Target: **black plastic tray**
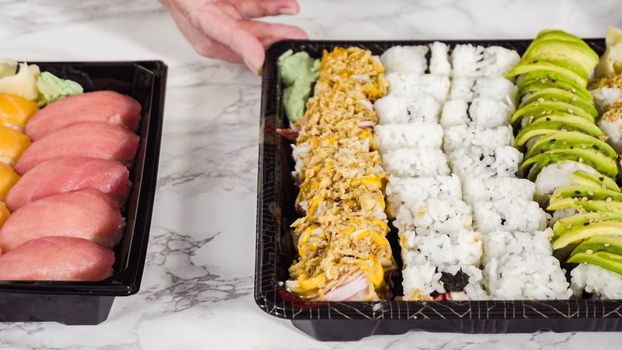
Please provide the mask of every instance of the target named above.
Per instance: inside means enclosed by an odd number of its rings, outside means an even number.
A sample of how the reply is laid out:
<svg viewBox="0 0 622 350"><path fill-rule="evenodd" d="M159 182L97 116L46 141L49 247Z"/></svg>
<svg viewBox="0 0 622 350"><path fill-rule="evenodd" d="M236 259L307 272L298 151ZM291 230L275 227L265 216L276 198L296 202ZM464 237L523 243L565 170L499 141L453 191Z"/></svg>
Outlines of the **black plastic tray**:
<svg viewBox="0 0 622 350"><path fill-rule="evenodd" d="M288 278L288 268L296 255L288 229L297 216L294 210L294 202L297 192L291 174L294 164L291 154L290 142L276 133L275 128L289 127L281 102L282 90L279 80L277 58L287 50L308 52L311 56L320 58L323 50L330 50L337 46L358 46L379 54L394 45L413 45L426 44L433 41L281 41L268 48L263 75L259 157L255 288L254 293L256 302L261 309L274 316L291 320L294 326L319 340L354 340L374 334L398 334L414 329L442 332L485 333L532 332L539 330L566 331L622 331L622 301L586 299L546 301L435 301L425 302L385 300L378 302L329 302L317 303L303 302L285 290L282 283ZM498 45L516 50L521 54L527 47L531 40L460 41L440 40L452 46L464 43L487 46ZM605 44L603 39L585 39L599 54L603 53ZM393 247L397 246L394 235L390 237ZM394 290L398 296L401 287L398 283Z"/></svg>
<svg viewBox="0 0 622 350"><path fill-rule="evenodd" d="M28 282L0 281L0 322L27 321L54 321L66 324L77 325L98 324L106 320L116 296L128 296L138 292L143 272L151 223L151 218L156 186L164 105L167 69L166 65L160 61L138 61L134 62L34 62L44 71L48 71L60 77L72 79L80 83L86 91L113 90L132 96L142 104L142 118L138 133L141 138L137 154L130 173L131 188L129 197L123 214L126 220L126 225L123 237L120 243L115 249L115 262L113 275L108 279L98 282Z"/></svg>

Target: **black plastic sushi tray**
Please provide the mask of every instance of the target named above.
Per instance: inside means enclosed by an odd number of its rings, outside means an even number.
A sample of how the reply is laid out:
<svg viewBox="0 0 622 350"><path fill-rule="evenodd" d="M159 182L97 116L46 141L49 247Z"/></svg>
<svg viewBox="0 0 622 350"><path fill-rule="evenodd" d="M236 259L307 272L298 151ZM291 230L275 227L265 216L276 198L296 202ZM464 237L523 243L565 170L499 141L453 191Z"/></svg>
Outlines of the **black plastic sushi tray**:
<svg viewBox="0 0 622 350"><path fill-rule="evenodd" d="M130 172L131 189L123 214L126 220L126 224L121 242L115 249L115 263L112 276L100 282L32 282L0 281L0 322L53 321L71 325L86 325L99 324L107 319L116 296L127 296L137 293L140 287L145 261L155 194L162 128L167 70L166 65L160 61L129 61L127 62L34 62L44 71L48 71L62 78L74 80L82 85L86 91L112 90L131 96L142 104L142 117L138 132L141 139L136 157Z"/></svg>
<svg viewBox="0 0 622 350"><path fill-rule="evenodd" d="M283 282L288 279L288 269L296 255L288 226L298 217L293 207L297 192L290 172L294 169L290 141L275 132L277 128L288 128L288 122L282 107L282 87L279 80L277 58L287 50L304 51L319 59L324 51L339 47L355 46L370 50L376 55L395 45L427 45L435 40L425 41L280 41L269 48L263 74L258 174L257 230L256 245L255 300L261 309L273 316L291 320L294 326L319 340L354 340L376 334L399 334L415 329L440 332L486 333L512 333L550 330L558 332L577 331L622 331L622 300L581 299L536 301L427 301L423 302L390 300L374 302L304 302L284 288ZM458 41L440 40L452 47L457 44L469 44L486 46L497 45L524 52L531 40ZM603 53L605 44L603 39L584 39L599 54ZM395 257L399 256L396 235L394 231L389 237L394 248ZM400 282L396 281L394 295L400 295Z"/></svg>

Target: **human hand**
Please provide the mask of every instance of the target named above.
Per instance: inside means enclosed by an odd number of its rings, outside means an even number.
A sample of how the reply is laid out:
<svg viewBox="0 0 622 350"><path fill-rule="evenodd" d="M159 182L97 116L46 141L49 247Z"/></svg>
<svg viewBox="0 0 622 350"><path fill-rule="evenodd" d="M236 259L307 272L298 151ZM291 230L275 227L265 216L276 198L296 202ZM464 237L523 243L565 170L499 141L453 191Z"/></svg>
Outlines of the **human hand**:
<svg viewBox="0 0 622 350"><path fill-rule="evenodd" d="M284 39L306 39L308 35L301 29L290 25L265 23L253 19L260 17L282 15L293 15L299 13L299 6L296 0L161 0L162 4L168 9L180 30L198 53L204 56L221 59L233 63L244 63L257 74L261 71L265 57L265 48L277 41Z"/></svg>

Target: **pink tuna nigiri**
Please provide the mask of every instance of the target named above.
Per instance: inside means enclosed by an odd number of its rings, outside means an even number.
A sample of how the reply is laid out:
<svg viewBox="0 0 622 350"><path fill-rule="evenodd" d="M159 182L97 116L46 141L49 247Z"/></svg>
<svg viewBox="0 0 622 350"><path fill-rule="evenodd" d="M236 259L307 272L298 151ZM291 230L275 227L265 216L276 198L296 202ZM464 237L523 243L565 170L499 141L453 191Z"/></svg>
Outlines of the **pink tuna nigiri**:
<svg viewBox="0 0 622 350"><path fill-rule="evenodd" d="M0 256L0 280L55 281L98 281L106 278L111 275L114 262L114 253L109 249L85 239L72 237L44 237L27 242L12 250Z"/></svg>
<svg viewBox="0 0 622 350"><path fill-rule="evenodd" d="M25 205L48 196L91 188L107 194L120 203L124 201L127 196L129 187L129 173L126 167L118 161L79 157L77 158L58 158L42 162L29 171L11 188L6 197L5 201L10 211L15 211Z"/></svg>
<svg viewBox="0 0 622 350"><path fill-rule="evenodd" d="M139 137L128 129L105 123L89 123L75 124L59 130L33 143L22 155L15 166L16 171L22 175L41 162L52 159L66 157L87 157L123 161L127 162L133 160L136 153L139 141Z"/></svg>
<svg viewBox="0 0 622 350"><path fill-rule="evenodd" d="M55 131L80 122L103 122L126 127L132 130L137 129L140 118L141 105L131 97L112 91L98 91L67 97L59 100L42 109L32 116L25 129L26 134L34 141L38 140Z"/></svg>
<svg viewBox="0 0 622 350"><path fill-rule="evenodd" d="M0 247L5 253L30 240L47 236L67 236L87 239L107 247L114 247L119 241L124 220L115 202L109 197L94 189L60 194L42 199L25 206L12 213L0 231Z"/></svg>

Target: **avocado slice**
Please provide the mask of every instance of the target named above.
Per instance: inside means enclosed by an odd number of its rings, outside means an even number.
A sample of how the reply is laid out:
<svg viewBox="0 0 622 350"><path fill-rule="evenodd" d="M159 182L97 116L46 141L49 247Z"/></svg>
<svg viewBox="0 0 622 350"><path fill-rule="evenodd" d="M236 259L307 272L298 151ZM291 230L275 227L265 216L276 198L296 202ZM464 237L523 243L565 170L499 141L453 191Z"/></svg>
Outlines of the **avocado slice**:
<svg viewBox="0 0 622 350"><path fill-rule="evenodd" d="M588 80L594 68L598 64L599 56L588 46L584 42L571 41L562 39L550 38L537 39L533 41L529 48L522 57L522 62L526 63L537 62L548 62L556 64L571 70Z"/></svg>
<svg viewBox="0 0 622 350"><path fill-rule="evenodd" d="M617 236L603 235L596 235L584 241L576 247L570 255L572 256L576 254L583 253L591 254L595 252L603 251L611 253L618 255L622 255L622 237Z"/></svg>
<svg viewBox="0 0 622 350"><path fill-rule="evenodd" d="M622 275L622 256L607 252L601 251L590 254L586 253L578 253L570 257L568 260L569 263L583 263L595 265Z"/></svg>
<svg viewBox="0 0 622 350"><path fill-rule="evenodd" d="M598 112L594 104L593 100L589 100L585 99L580 96L569 91L558 88L544 88L529 95L521 102L520 107L530 104L537 101L545 101L543 100L558 102L556 101L568 103L580 108L595 117L598 116Z"/></svg>
<svg viewBox="0 0 622 350"><path fill-rule="evenodd" d="M529 171L528 179L534 181L542 168L549 164L567 160L578 161L587 165L591 166L596 170L603 174L611 177L615 177L618 171L616 161L604 155L600 152L594 149L552 149L529 158L525 159L519 168L519 172L523 175L527 173L527 171L532 165L537 164L538 172Z"/></svg>
<svg viewBox="0 0 622 350"><path fill-rule="evenodd" d="M622 192L614 191L594 186L576 185L572 185L560 188L555 190L550 199L550 204L565 198L580 198L584 200L597 200L618 202L622 202Z"/></svg>
<svg viewBox="0 0 622 350"><path fill-rule="evenodd" d="M572 179L575 184L589 186L594 186L610 190L619 192L621 191L619 187L616 182L612 178L605 176L601 174L594 174L588 173L582 170L578 170L571 175Z"/></svg>
<svg viewBox="0 0 622 350"><path fill-rule="evenodd" d="M549 101L543 100L530 103L521 107L514 113L510 119L510 123L515 124L524 117L534 118L534 120L549 114L553 114L554 112L567 113L583 118L593 123L595 122L595 117L582 109L566 102L556 101Z"/></svg>
<svg viewBox="0 0 622 350"><path fill-rule="evenodd" d="M552 39L565 40L570 41L583 42L582 39L572 34L562 30L556 29L545 29L540 31L534 40L543 39Z"/></svg>
<svg viewBox="0 0 622 350"><path fill-rule="evenodd" d="M559 131L543 136L536 141L525 155L525 159L529 158L541 153L554 149L575 149L573 148L586 149L591 148L614 160L617 159L617 152L608 144L595 137L575 131Z"/></svg>
<svg viewBox="0 0 622 350"><path fill-rule="evenodd" d="M594 100L587 88L578 84L575 82L565 77L554 72L533 72L524 75L519 78L517 83L518 91L517 89L518 96L522 96L528 93L536 92L543 89L550 88L557 88L568 91L581 97L586 100Z"/></svg>
<svg viewBox="0 0 622 350"><path fill-rule="evenodd" d="M511 79L517 76L529 73L538 72L546 73L553 72L558 74L575 83L580 86L586 87L588 83L589 79L576 73L572 70L559 65L547 62L538 62L534 63L520 63L506 74L504 78Z"/></svg>
<svg viewBox="0 0 622 350"><path fill-rule="evenodd" d="M559 220L553 225L553 240L565 234L566 232L577 229L581 227L587 226L591 223L613 221L622 222L622 214L605 212L588 212L576 214Z"/></svg>
<svg viewBox="0 0 622 350"><path fill-rule="evenodd" d="M596 212L613 213L622 215L622 203L618 202L610 202L599 200L583 200L579 198L564 198L554 202L550 202L548 207L546 208L548 211L552 211L566 209L576 209L581 212Z"/></svg>
<svg viewBox="0 0 622 350"><path fill-rule="evenodd" d="M600 137L604 136L604 132L593 123L583 118L573 115L565 113L554 113L543 118L540 118L533 121L520 130L515 139L515 146L519 148L526 144L529 139L536 136L546 135L561 130L572 130L577 131L596 137Z"/></svg>
<svg viewBox="0 0 622 350"><path fill-rule="evenodd" d="M565 247L571 244L580 242L593 236L598 235L605 235L622 236L622 222L610 221L606 221L604 222L600 222L588 223L587 225L573 229L567 231L552 242L552 247L554 251Z"/></svg>

